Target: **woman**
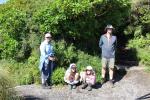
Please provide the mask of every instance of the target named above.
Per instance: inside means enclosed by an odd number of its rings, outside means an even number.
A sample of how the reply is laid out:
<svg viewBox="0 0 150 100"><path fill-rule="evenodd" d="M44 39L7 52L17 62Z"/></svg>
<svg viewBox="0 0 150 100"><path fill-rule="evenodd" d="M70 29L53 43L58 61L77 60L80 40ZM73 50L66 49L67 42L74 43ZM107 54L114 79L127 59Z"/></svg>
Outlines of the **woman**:
<svg viewBox="0 0 150 100"><path fill-rule="evenodd" d="M95 85L96 79L95 73L92 67L91 66L87 66L85 71L80 73L81 79L80 81L83 82L83 86L82 89L86 89L84 88L89 87L88 91L91 91L92 90L92 86Z"/></svg>
<svg viewBox="0 0 150 100"><path fill-rule="evenodd" d="M51 81L51 76L54 65L55 58L54 54L53 47L51 44L52 37L50 33L46 33L45 36L45 40L41 43L40 48L40 54L41 52L40 60L40 64L39 68L41 72L41 76L42 86L43 88L47 87L52 88L50 87Z"/></svg>
<svg viewBox="0 0 150 100"><path fill-rule="evenodd" d="M70 88L71 89L75 89L77 85L79 82L79 73L78 75L76 64L72 63L71 65L70 63L70 66L67 70L64 77L64 81L69 84Z"/></svg>

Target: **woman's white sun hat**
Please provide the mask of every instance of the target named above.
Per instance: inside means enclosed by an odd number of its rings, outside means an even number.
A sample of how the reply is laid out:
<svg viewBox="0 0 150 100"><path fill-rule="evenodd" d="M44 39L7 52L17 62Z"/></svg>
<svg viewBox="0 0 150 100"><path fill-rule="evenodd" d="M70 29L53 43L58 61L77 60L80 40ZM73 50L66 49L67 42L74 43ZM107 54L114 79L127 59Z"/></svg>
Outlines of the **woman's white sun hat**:
<svg viewBox="0 0 150 100"><path fill-rule="evenodd" d="M87 65L86 70L93 70L92 66L88 66Z"/></svg>
<svg viewBox="0 0 150 100"><path fill-rule="evenodd" d="M70 63L70 68L75 67L77 66L75 65L77 64L73 63L71 65Z"/></svg>
<svg viewBox="0 0 150 100"><path fill-rule="evenodd" d="M50 37L51 37L51 34L50 33L46 33L45 36L45 38Z"/></svg>

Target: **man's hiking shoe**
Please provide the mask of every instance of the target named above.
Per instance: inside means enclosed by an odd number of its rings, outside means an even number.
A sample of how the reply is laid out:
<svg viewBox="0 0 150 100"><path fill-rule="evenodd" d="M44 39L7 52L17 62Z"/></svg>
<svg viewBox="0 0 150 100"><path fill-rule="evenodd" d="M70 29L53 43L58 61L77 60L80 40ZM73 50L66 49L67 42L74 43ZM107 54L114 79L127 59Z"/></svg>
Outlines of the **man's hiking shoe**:
<svg viewBox="0 0 150 100"><path fill-rule="evenodd" d="M44 89L46 89L47 86L46 83L44 83L40 86Z"/></svg>
<svg viewBox="0 0 150 100"><path fill-rule="evenodd" d="M102 86L106 81L106 79L104 78L102 78L101 82Z"/></svg>
<svg viewBox="0 0 150 100"><path fill-rule="evenodd" d="M114 84L114 80L109 80L109 83L112 88L113 88Z"/></svg>
<svg viewBox="0 0 150 100"><path fill-rule="evenodd" d="M51 89L52 89L52 86L49 86L46 88Z"/></svg>
<svg viewBox="0 0 150 100"><path fill-rule="evenodd" d="M43 84L41 86L44 90L46 86L47 85Z"/></svg>

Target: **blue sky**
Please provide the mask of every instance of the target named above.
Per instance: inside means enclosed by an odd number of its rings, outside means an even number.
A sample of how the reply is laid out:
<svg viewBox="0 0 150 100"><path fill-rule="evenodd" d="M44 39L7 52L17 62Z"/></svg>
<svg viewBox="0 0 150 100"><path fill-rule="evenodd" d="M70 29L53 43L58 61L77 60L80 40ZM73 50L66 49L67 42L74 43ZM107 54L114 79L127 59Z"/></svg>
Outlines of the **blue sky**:
<svg viewBox="0 0 150 100"><path fill-rule="evenodd" d="M5 0L0 0L0 4L4 3L5 2L7 1Z"/></svg>

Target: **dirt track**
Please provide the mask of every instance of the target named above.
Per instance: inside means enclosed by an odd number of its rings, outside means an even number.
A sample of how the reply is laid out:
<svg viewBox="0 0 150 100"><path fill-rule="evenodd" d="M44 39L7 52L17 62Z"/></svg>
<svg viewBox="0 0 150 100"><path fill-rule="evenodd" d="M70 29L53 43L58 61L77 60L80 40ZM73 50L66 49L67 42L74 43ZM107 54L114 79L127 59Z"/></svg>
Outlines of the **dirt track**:
<svg viewBox="0 0 150 100"><path fill-rule="evenodd" d="M39 86L35 85L30 85L18 86L14 88L18 91L18 95L23 97L26 100L150 100L150 74L144 72L143 68L139 67L132 67L126 72L128 73L121 74L117 74L116 82L115 83L113 88L110 87L108 83L108 82L101 87L101 85L97 85L97 86L93 91L89 92L86 90L78 89L82 92L80 93L79 94L77 90L69 90L67 86L59 87L54 87L51 89L43 89Z"/></svg>

